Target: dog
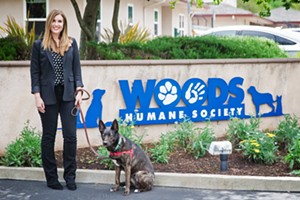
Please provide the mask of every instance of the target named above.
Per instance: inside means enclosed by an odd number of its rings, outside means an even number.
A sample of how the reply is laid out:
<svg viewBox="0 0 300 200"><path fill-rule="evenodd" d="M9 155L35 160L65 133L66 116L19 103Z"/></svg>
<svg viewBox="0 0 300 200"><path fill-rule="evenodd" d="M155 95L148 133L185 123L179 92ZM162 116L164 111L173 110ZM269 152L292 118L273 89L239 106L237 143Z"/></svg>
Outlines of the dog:
<svg viewBox="0 0 300 200"><path fill-rule="evenodd" d="M134 192L143 192L152 190L155 178L154 169L149 157L146 154L139 146L126 137L122 136L118 131L118 123L115 118L111 126L112 127L106 127L102 120L99 120L99 130L101 134L103 145L110 153L109 157L114 160L116 165L115 170L115 184L111 191L118 191L121 185L120 180L120 176L122 169L125 173L125 188L124 195L129 195L131 186L135 188Z"/></svg>
<svg viewBox="0 0 300 200"><path fill-rule="evenodd" d="M250 86L247 91L248 91L249 94L251 94L253 103L254 103L256 110L256 115L260 114L260 105L266 104L272 108L272 111L270 112L274 112L275 110L275 106L272 104L277 101L273 101L273 98L271 94L269 93L260 93L256 90L254 86Z"/></svg>

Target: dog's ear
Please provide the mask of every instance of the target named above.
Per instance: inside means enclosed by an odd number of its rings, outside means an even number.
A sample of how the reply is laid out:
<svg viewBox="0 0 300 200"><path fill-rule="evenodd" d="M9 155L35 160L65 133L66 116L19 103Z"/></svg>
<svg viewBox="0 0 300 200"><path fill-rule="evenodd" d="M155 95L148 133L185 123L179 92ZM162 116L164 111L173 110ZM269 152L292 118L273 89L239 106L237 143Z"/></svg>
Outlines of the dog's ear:
<svg viewBox="0 0 300 200"><path fill-rule="evenodd" d="M116 132L118 132L118 123L116 119L115 118L112 124L111 129L112 130Z"/></svg>
<svg viewBox="0 0 300 200"><path fill-rule="evenodd" d="M99 125L99 129L102 134L106 128L106 127L103 121L101 120L99 120L99 124L97 125Z"/></svg>

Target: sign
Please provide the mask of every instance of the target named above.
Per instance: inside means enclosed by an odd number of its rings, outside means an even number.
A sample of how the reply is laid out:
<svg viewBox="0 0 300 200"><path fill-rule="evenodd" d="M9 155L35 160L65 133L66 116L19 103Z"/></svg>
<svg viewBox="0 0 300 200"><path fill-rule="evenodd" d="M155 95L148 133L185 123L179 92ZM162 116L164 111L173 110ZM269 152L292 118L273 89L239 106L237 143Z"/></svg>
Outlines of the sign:
<svg viewBox="0 0 300 200"><path fill-rule="evenodd" d="M188 118L194 122L199 122L208 120L212 121L227 120L232 117L243 118L248 118L252 116L246 114L246 108L244 101L246 92L251 96L255 109L255 116L262 117L278 116L283 115L282 108L281 95L274 98L272 94L268 93L260 93L253 85L245 89L243 86L244 79L240 77L234 77L227 82L220 78L210 78L206 81L196 77L186 80L182 85L173 79L168 78L160 80L152 79L147 80L144 84L142 80L134 80L131 85L128 80L118 80L120 88L125 105L125 108L119 108L119 117L124 120L127 119L134 122L136 125L157 124L168 124L182 121L184 118ZM86 124L88 128L97 127L97 121L102 118L102 108L101 99L106 90L95 89L93 93L93 99L86 115ZM271 111L261 114L260 109L262 105L267 105ZM77 127L82 129L83 125L78 117Z"/></svg>

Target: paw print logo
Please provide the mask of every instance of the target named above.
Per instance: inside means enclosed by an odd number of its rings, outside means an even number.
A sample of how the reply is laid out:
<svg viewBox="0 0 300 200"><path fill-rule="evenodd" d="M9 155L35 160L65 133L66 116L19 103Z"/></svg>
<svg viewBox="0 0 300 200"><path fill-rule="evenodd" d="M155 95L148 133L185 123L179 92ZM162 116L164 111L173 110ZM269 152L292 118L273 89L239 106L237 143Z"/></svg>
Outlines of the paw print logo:
<svg viewBox="0 0 300 200"><path fill-rule="evenodd" d="M178 83L171 79L164 79L158 83L156 88L155 91L155 99L158 105L162 107L171 106L176 106L180 100L180 87Z"/></svg>
<svg viewBox="0 0 300 200"><path fill-rule="evenodd" d="M186 82L182 88L183 94L182 92L183 97L183 101L187 104L185 105L201 105L205 102L207 95L207 89L206 85L201 79L195 78L194 79L190 79L190 80Z"/></svg>

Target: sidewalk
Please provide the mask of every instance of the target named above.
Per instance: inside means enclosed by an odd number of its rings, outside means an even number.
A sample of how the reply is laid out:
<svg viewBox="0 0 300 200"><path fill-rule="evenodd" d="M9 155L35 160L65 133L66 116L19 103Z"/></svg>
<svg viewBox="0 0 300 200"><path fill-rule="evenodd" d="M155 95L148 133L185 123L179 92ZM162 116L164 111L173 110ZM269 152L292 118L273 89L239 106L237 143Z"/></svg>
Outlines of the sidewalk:
<svg viewBox="0 0 300 200"><path fill-rule="evenodd" d="M262 191L287 192L300 192L300 177L270 177L248 176L215 175L207 174L189 174L167 173L157 173L156 174L155 186L189 188L205 189L228 190L239 190ZM26 180L37 181L45 181L44 174L42 168L24 168L6 167L0 166L0 179ZM114 171L104 170L88 170L78 169L76 181L80 183L107 184L112 185L114 182ZM59 177L62 178L62 169L59 169Z"/></svg>
<svg viewBox="0 0 300 200"><path fill-rule="evenodd" d="M78 189L75 191L70 191L65 188L61 191L58 191L47 188L45 182L24 180L20 181L16 180L0 180L0 199L3 200L84 200L82 199L90 200L106 200L110 199L119 200L171 200L227 200L296 200L300 199L300 193L291 193L252 191L238 191L197 189L173 187L160 187L158 186L154 187L152 191L141 193L135 193L132 191L129 196L123 196L123 188L116 192L109 192L111 185L90 183L78 183Z"/></svg>

